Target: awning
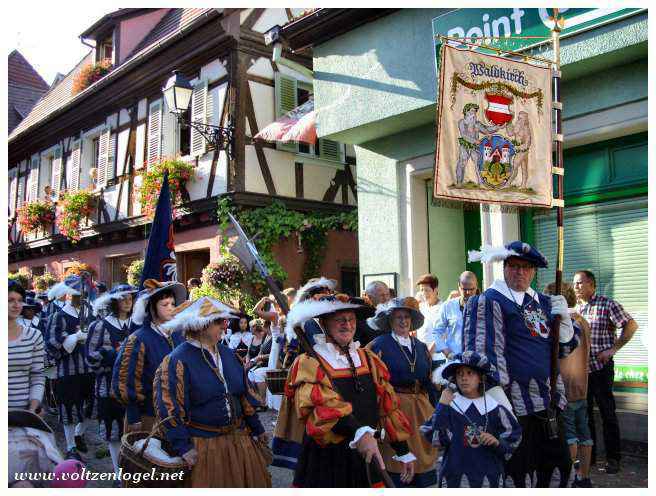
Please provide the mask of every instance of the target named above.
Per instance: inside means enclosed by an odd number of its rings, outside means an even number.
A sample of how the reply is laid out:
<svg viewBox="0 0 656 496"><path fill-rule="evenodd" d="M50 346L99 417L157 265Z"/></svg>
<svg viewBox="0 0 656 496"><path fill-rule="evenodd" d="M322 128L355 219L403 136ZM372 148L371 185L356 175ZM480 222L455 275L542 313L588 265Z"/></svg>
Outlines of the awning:
<svg viewBox="0 0 656 496"><path fill-rule="evenodd" d="M288 112L267 126L254 136L254 139L260 139L265 141L286 143L295 142L302 142L314 145L317 139L316 126L316 114L314 110L314 102L311 96L308 101Z"/></svg>

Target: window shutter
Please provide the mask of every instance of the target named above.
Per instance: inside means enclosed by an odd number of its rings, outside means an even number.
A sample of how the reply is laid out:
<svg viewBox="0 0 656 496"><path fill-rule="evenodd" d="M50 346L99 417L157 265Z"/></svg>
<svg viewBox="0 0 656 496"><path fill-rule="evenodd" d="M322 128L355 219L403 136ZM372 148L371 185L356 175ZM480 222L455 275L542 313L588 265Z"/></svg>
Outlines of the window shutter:
<svg viewBox="0 0 656 496"><path fill-rule="evenodd" d="M147 161L149 165L158 161L161 156L161 139L162 109L162 105L161 101L157 101L150 104L149 109L148 132L148 146Z"/></svg>
<svg viewBox="0 0 656 496"><path fill-rule="evenodd" d="M319 148L319 157L322 159L340 162L343 163L344 161L344 144L331 140L325 139L320 139L318 144Z"/></svg>
<svg viewBox="0 0 656 496"><path fill-rule="evenodd" d="M38 199L39 173L39 169L40 157L37 155L32 157L31 166L28 178L28 201L34 201Z"/></svg>
<svg viewBox="0 0 656 496"><path fill-rule="evenodd" d="M10 217L13 217L15 214L15 208L17 185L17 180L16 173L13 169L10 176L9 206Z"/></svg>
<svg viewBox="0 0 656 496"><path fill-rule="evenodd" d="M17 208L21 207L23 203L23 199L25 188L25 174L21 172L22 168L20 164L18 168L17 187Z"/></svg>
<svg viewBox="0 0 656 496"><path fill-rule="evenodd" d="M62 159L61 149L57 147L54 157L52 161L52 182L51 187L56 196L58 196L60 191L61 185Z"/></svg>
<svg viewBox="0 0 656 496"><path fill-rule="evenodd" d="M108 160L106 174L107 180L112 179L116 176L116 155L117 139L118 133L114 133L109 135Z"/></svg>
<svg viewBox="0 0 656 496"><path fill-rule="evenodd" d="M71 161L70 176L71 178L69 187L71 191L77 191L79 188L80 175L81 151L81 141L76 141L73 145L71 156Z"/></svg>
<svg viewBox="0 0 656 496"><path fill-rule="evenodd" d="M298 106L298 84L296 79L285 75L279 72L275 72L275 96L276 118L279 118L286 113L292 110ZM298 143L277 143L277 149L285 151L298 152Z"/></svg>
<svg viewBox="0 0 656 496"><path fill-rule="evenodd" d="M205 124L207 123L207 82L204 81L197 84L193 89L191 103L191 121L193 122ZM194 156L203 155L206 150L206 142L202 134L191 127L191 143L190 141L191 155Z"/></svg>
<svg viewBox="0 0 656 496"><path fill-rule="evenodd" d="M99 137L98 144L97 176L97 186L100 188L104 188L107 183L109 163L110 141L111 132L109 127L108 127L102 131Z"/></svg>

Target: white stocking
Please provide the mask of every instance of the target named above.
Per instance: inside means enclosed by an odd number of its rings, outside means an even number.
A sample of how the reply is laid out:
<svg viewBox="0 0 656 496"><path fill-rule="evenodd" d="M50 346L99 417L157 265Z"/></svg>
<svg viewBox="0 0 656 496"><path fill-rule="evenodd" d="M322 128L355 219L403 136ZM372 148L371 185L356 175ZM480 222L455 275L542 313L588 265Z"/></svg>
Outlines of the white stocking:
<svg viewBox="0 0 656 496"><path fill-rule="evenodd" d="M119 470L118 463L120 447L120 441L109 441L108 446L111 457L115 472L118 476Z"/></svg>
<svg viewBox="0 0 656 496"><path fill-rule="evenodd" d="M75 436L75 426L71 424L63 424L67 450L70 450L76 447L74 436Z"/></svg>
<svg viewBox="0 0 656 496"><path fill-rule="evenodd" d="M83 436L85 432L86 428L85 424L82 421L75 426L75 435L78 436Z"/></svg>

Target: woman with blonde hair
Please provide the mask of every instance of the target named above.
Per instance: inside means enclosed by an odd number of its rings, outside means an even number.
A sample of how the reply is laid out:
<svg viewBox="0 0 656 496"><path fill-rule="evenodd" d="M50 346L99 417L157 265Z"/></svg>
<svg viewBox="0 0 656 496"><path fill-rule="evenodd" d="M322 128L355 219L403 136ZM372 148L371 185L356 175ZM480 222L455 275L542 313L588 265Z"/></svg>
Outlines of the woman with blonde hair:
<svg viewBox="0 0 656 496"><path fill-rule="evenodd" d="M193 303L187 302L176 308L174 318L162 327L184 334L186 341L164 358L156 373L154 383L154 401L157 415L166 436L177 455L181 456L192 470L188 483L192 487L271 487L271 479L268 471L267 436L255 410L257 401L249 387L241 362L233 350L219 343L229 319L238 318L230 307L208 297L202 297Z"/></svg>

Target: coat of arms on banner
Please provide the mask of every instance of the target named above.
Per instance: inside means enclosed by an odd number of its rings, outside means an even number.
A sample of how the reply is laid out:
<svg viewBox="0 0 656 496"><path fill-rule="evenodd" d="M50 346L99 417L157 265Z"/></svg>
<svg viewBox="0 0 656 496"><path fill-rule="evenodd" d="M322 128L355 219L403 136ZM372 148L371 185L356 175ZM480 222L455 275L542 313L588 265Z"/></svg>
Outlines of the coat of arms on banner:
<svg viewBox="0 0 656 496"><path fill-rule="evenodd" d="M436 197L454 200L551 207L552 199L552 172L551 77L550 68L452 47L445 43L442 48L434 193Z"/></svg>

